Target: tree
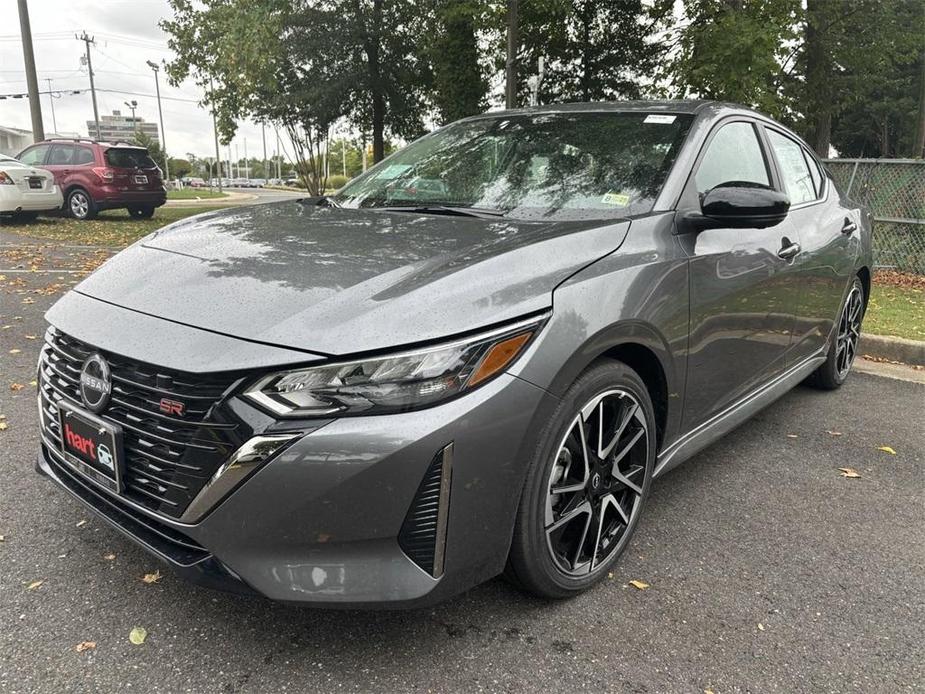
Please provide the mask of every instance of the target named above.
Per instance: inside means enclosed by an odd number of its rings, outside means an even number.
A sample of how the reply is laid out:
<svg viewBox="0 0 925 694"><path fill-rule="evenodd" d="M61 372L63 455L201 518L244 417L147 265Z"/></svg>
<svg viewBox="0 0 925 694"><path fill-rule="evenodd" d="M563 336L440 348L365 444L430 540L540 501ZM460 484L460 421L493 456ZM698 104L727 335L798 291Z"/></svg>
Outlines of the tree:
<svg viewBox="0 0 925 694"><path fill-rule="evenodd" d="M774 117L781 117L788 111L782 90L783 75L780 68L788 57L788 44L794 40L801 7L799 0L764 0L760 2L748 2L744 0L688 0L685 4L685 19L669 33L669 38L677 47L677 54L668 63L667 77L677 95L730 101L752 106Z"/></svg>
<svg viewBox="0 0 925 694"><path fill-rule="evenodd" d="M141 131L136 131L131 141L139 146L146 148L150 157L156 164L162 172L165 171L165 154L160 144L150 136Z"/></svg>
<svg viewBox="0 0 925 694"><path fill-rule="evenodd" d="M191 173L193 169L191 162L185 159L169 157L169 170L174 177L178 179L182 179Z"/></svg>
<svg viewBox="0 0 925 694"><path fill-rule="evenodd" d="M914 156L922 48L925 44L925 6L918 0L808 0L803 26L803 42L795 61L793 89L798 114L795 119L796 126L821 156L828 156L830 142L844 154L876 153L882 156Z"/></svg>
<svg viewBox="0 0 925 694"><path fill-rule="evenodd" d="M487 91L487 84L481 69L476 23L480 16L480 4L475 0L448 0L438 4L435 20L436 26L435 37L430 50L433 67L433 97L436 107L444 122L449 122L484 111Z"/></svg>

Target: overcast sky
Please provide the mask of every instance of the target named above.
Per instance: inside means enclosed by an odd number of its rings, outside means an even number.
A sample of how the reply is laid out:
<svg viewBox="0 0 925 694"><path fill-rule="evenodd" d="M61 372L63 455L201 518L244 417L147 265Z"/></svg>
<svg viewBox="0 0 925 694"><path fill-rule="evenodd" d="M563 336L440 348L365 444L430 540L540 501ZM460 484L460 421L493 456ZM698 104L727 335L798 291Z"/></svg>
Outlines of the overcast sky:
<svg viewBox="0 0 925 694"><path fill-rule="evenodd" d="M129 114L124 101L138 100L136 115L148 121L158 122L153 71L145 64L148 59L160 63L171 58L166 36L158 27L158 21L170 14L168 0L29 0L29 8L40 90L49 91L47 79L51 79L51 90L89 89L88 71L80 62L85 45L73 36L85 30L97 39L95 47L91 47L99 110L101 115L117 110ZM184 157L188 151L200 156L215 155L211 115L196 104L202 95L195 83L188 82L175 89L166 84L161 71L161 90L166 140L171 157ZM0 95L25 93L27 89L16 0L0 0ZM93 118L91 94L87 91L79 95L65 94L53 100L57 132L89 136L86 121ZM0 100L0 125L32 130L28 100ZM249 156L263 158L260 126L242 122L234 142L243 158L245 139ZM43 121L46 132L53 132L50 97L44 94L41 98ZM270 156L275 146L275 136L267 129L267 149ZM228 158L227 148L223 148L222 157Z"/></svg>

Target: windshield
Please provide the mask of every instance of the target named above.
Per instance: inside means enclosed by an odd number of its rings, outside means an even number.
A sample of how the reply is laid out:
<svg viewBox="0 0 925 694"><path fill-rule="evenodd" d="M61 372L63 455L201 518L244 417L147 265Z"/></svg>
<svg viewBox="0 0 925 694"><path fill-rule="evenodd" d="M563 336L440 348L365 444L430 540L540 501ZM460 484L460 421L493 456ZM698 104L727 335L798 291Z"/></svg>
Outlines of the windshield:
<svg viewBox="0 0 925 694"><path fill-rule="evenodd" d="M105 151L106 160L108 165L117 168L139 168L148 169L155 168L156 164L150 157L146 149L126 148L111 148Z"/></svg>
<svg viewBox="0 0 925 694"><path fill-rule="evenodd" d="M454 124L415 141L346 186L333 199L342 207L460 207L499 211L516 218L557 219L613 218L649 212L692 121L691 115L626 112L528 114L475 119Z"/></svg>

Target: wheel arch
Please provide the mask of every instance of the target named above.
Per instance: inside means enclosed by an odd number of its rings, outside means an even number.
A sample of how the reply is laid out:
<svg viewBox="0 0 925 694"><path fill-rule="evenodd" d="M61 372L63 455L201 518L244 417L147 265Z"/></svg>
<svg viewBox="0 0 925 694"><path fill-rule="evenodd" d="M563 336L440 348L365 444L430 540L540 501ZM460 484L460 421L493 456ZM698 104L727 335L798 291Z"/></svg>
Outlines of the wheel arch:
<svg viewBox="0 0 925 694"><path fill-rule="evenodd" d="M864 311L866 311L870 296L872 279L870 269L866 266L861 266L857 272L857 277L861 280L864 294Z"/></svg>

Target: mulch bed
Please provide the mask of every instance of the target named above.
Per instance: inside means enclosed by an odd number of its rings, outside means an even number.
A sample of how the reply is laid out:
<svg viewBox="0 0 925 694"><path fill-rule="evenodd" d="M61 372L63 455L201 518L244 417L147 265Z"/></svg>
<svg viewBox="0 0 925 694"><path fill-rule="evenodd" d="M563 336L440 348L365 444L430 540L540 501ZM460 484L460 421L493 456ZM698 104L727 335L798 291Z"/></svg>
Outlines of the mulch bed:
<svg viewBox="0 0 925 694"><path fill-rule="evenodd" d="M899 287L919 289L925 289L925 275L921 275L891 270L877 270L874 275L874 283L881 285L887 285Z"/></svg>

